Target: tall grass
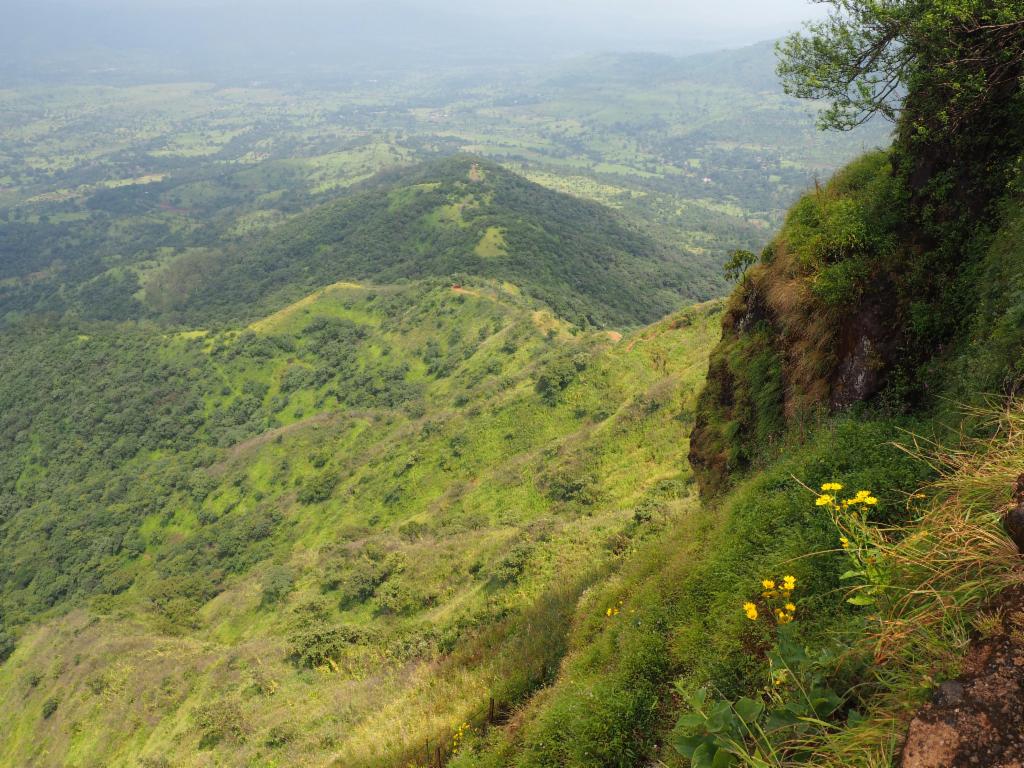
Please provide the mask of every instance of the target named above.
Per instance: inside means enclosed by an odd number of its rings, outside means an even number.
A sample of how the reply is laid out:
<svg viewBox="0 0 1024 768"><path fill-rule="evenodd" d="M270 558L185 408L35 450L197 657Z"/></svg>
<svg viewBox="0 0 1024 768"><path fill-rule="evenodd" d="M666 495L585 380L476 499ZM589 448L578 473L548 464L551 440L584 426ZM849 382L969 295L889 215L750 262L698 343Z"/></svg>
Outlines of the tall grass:
<svg viewBox="0 0 1024 768"><path fill-rule="evenodd" d="M1005 588L1024 583L1024 560L1003 529L1001 520L1010 502L1013 482L1024 469L1024 403L1017 401L1000 408L972 409L968 414L972 423L989 425L990 438L964 438L952 448L913 436L907 450L936 468L939 479L907 501L917 512L908 524L873 528L873 541L890 569L889 598L882 606L861 643L851 649L851 656L861 655L870 662L871 676L865 683L871 694L866 697L869 718L859 725L828 735L816 752L814 764L825 766L888 766L915 709L943 676L954 676L977 628L986 622L988 602Z"/></svg>

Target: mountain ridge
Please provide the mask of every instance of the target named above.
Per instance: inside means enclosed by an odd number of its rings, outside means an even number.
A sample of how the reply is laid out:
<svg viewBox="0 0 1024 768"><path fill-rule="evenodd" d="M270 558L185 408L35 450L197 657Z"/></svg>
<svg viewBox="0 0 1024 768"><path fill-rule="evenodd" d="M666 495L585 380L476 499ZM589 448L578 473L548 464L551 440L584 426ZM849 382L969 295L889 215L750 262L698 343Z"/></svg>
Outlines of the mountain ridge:
<svg viewBox="0 0 1024 768"><path fill-rule="evenodd" d="M563 316L581 325L633 325L655 320L682 304L712 298L720 281L709 266L692 256L674 252L629 225L608 208L541 187L488 161L466 155L381 174L360 184L349 193L294 218L261 239L205 260L187 258L178 269L173 264L151 280L146 289L147 302L196 318L215 313L225 319L238 315L239 308L256 307L283 287L293 296L345 278L386 282L432 276L457 281L462 274L510 281ZM159 296L159 291L178 292L191 284L193 293L178 297Z"/></svg>

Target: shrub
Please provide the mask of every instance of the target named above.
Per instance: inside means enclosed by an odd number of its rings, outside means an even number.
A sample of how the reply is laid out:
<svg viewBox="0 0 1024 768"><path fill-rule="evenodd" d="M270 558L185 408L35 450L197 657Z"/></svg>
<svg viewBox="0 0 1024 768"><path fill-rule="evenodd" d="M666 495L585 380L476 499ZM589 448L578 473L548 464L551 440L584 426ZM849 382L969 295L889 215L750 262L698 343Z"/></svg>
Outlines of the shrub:
<svg viewBox="0 0 1024 768"><path fill-rule="evenodd" d="M57 711L59 704L58 698L50 697L42 704L42 715L44 719L48 719Z"/></svg>
<svg viewBox="0 0 1024 768"><path fill-rule="evenodd" d="M103 673L98 673L86 679L85 683L90 692L97 696L103 693L109 686L109 682Z"/></svg>
<svg viewBox="0 0 1024 768"><path fill-rule="evenodd" d="M312 384L314 377L314 372L305 366L297 365L291 365L286 370L282 376L280 382L280 391L284 393L290 393L308 386Z"/></svg>
<svg viewBox="0 0 1024 768"><path fill-rule="evenodd" d="M298 736L298 732L296 728L289 724L279 724L270 728L265 739L264 743L267 747L274 748L280 748L295 740Z"/></svg>
<svg viewBox="0 0 1024 768"><path fill-rule="evenodd" d="M814 294L826 307L833 309L841 309L855 304L860 298L868 278L868 268L866 263L856 258L850 258L822 268L818 273L812 286Z"/></svg>
<svg viewBox="0 0 1024 768"><path fill-rule="evenodd" d="M271 568L266 574L264 578L262 590L261 607L271 606L283 600L294 588L294 575L291 569L285 565L279 565Z"/></svg>
<svg viewBox="0 0 1024 768"><path fill-rule="evenodd" d="M354 605L363 603L375 594L377 588L389 578L391 574L401 570L402 564L401 559L397 556L393 555L377 560L364 558L358 561L345 576L336 587L340 593L339 605L343 610Z"/></svg>
<svg viewBox="0 0 1024 768"><path fill-rule="evenodd" d="M531 555L532 547L526 543L518 543L495 566L490 578L498 585L504 586L516 583L524 572Z"/></svg>
<svg viewBox="0 0 1024 768"><path fill-rule="evenodd" d="M310 504L322 502L328 499L339 481L338 477L334 472L324 471L310 479L306 479L299 491L297 497L299 502L303 504Z"/></svg>
<svg viewBox="0 0 1024 768"><path fill-rule="evenodd" d="M552 472L546 476L546 494L552 501L567 502L573 502L584 505L593 505L600 499L600 487L596 474L592 471L573 465L560 468Z"/></svg>
<svg viewBox="0 0 1024 768"><path fill-rule="evenodd" d="M3 664L13 653L16 648L16 642L14 637L7 631L0 629L0 664Z"/></svg>
<svg viewBox="0 0 1024 768"><path fill-rule="evenodd" d="M549 363L539 375L535 385L535 390L544 402L552 407L557 403L560 395L575 379L578 374L586 368L586 361L580 356L573 358L559 357Z"/></svg>
<svg viewBox="0 0 1024 768"><path fill-rule="evenodd" d="M246 731L246 726L238 702L231 700L216 700L199 706L193 712L193 718L200 733L200 749L209 749L225 740L240 741L244 739Z"/></svg>
<svg viewBox="0 0 1024 768"><path fill-rule="evenodd" d="M367 642L371 636L366 630L348 625L330 625L326 623L318 622L311 626L301 627L294 631L291 637L290 659L299 666L310 668L328 666L333 668L349 646Z"/></svg>
<svg viewBox="0 0 1024 768"><path fill-rule="evenodd" d="M399 528L399 533L401 537L407 541L412 542L417 541L430 533L431 529L429 525L418 521L412 520L402 524Z"/></svg>
<svg viewBox="0 0 1024 768"><path fill-rule="evenodd" d="M376 601L380 612L399 615L409 614L426 607L436 602L436 596L420 592L409 585L396 580L388 580L376 591Z"/></svg>

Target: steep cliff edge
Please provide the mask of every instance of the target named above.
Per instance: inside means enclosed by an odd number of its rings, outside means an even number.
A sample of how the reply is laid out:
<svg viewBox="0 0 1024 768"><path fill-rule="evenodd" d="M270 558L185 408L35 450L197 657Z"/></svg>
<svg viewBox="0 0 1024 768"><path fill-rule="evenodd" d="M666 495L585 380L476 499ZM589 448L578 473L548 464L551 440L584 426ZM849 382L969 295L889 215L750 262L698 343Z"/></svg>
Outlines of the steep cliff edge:
<svg viewBox="0 0 1024 768"><path fill-rule="evenodd" d="M797 602L778 611L776 582L766 578L759 598L754 576L743 609L752 626L767 620L771 639L760 652L768 687L747 683L746 698L704 699L715 687L680 689L686 701L676 747L696 766L729 759L747 765L791 762L836 766L902 764L907 768L1019 764L1020 626L1022 562L1016 541L1020 496L1010 506L1007 491L1024 467L1021 421L1024 380L1024 46L1021 11L998 3L968 3L959 12L942 3L924 3L933 19L947 13L951 35L918 48L891 149L867 154L796 202L779 234L738 282L723 314L721 343L711 353L707 383L698 401L688 455L708 508L725 515L752 514L760 495L777 498L795 483L816 494L816 504L836 525L831 542L809 546L786 567L813 561L835 571L835 594L844 594L849 624L831 624ZM873 439L902 445L923 475L866 479L862 473ZM767 550L780 537L803 535L822 521L779 506L780 521L763 520L758 543ZM806 704L826 726L814 736L784 724ZM802 49L805 83L817 82L821 38ZM994 44L974 58L961 54L1002 33L1015 35L1011 46ZM778 476L795 455L814 457L785 479ZM810 670L794 695L778 670L799 678L803 664ZM970 100L950 72L977 66L962 81L973 83ZM997 5L1003 14L990 23L966 22L993 12ZM879 490L884 502L864 491L842 491L844 485ZM892 5L893 14L913 13L911 3ZM740 739L720 736L735 725ZM820 692L802 700L809 684ZM840 636L842 651L829 650Z"/></svg>
<svg viewBox="0 0 1024 768"><path fill-rule="evenodd" d="M895 120L894 143L889 150L866 155L797 201L778 235L738 284L723 319L723 340L712 357L708 383L697 412L690 457L705 493L722 490L729 476L756 464L794 425L804 429L814 415L840 411L862 402L891 411L928 412L943 396L969 400L981 392L1011 394L1020 380L1020 250L1017 244L1024 186L1024 20L1018 3L990 0L964 3L843 4L829 19L782 44L779 72L790 94L832 102L821 114L822 126L847 130L874 115Z"/></svg>
<svg viewBox="0 0 1024 768"><path fill-rule="evenodd" d="M1022 232L1024 205L1017 176L1004 182L979 213L946 224L922 219L922 211L898 166L898 150L867 154L795 204L782 230L735 288L723 318L723 338L712 354L707 385L699 401L689 456L705 493L714 494L727 485L731 476L775 455L771 447L820 416L863 404L879 412L926 412L951 398L965 403L987 394L1014 394L1020 389L1024 368L1018 355L1024 335ZM999 167L1017 169L1020 161L1002 162Z"/></svg>

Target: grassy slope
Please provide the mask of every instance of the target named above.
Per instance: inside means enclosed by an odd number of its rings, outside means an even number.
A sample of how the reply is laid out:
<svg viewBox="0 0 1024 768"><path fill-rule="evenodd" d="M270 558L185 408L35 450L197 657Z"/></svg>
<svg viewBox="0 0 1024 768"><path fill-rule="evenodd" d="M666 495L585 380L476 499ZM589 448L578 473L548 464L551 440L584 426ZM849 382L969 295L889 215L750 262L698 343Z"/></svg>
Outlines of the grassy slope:
<svg viewBox="0 0 1024 768"><path fill-rule="evenodd" d="M424 283L397 290L339 284L251 326L252 333L186 334L158 339L155 354L202 372L204 417L199 443L227 443L197 463L195 448L144 453L122 465L121 473L160 480L156 466L186 470L159 508L139 519L140 556L111 555L99 567L122 575L119 588L57 602L48 619L25 629L16 654L0 668L2 709L16 714L0 723L0 765L135 766L140 756L174 765L392 765L403 750L447 732L493 694L507 707L554 676L564 649L564 622L586 587L615 573L633 550L691 513L694 506L684 459L692 409L718 322L713 309L686 310L617 342L606 333L582 334L518 298L514 287L477 282L460 290ZM344 318L365 330L354 367L360 371L404 370L399 380L348 379L351 391L402 390L396 404L338 405L335 379L318 388L295 370L322 365L310 325L326 317ZM221 428L217 415L239 400L246 383L260 382L268 420ZM30 604L33 585L11 595L9 605ZM308 666L287 657L298 648L314 655ZM89 343L116 330L94 327ZM9 532L25 524L27 512L7 524ZM427 352L429 339L442 340L441 350ZM43 717L46 701L56 701L56 711Z"/></svg>
<svg viewBox="0 0 1024 768"><path fill-rule="evenodd" d="M760 580L791 572L800 586L795 632L815 652L834 649L830 681L866 719L857 727L826 729L809 739L815 765L888 767L909 719L940 681L956 675L971 634L992 626L984 601L1004 586L1024 579L1016 551L1000 528L999 515L1024 462L1019 435L1020 409L961 412L959 406L1019 391L1022 330L1020 235L1024 206L1012 197L1004 202L997 230L970 243L976 308L957 340L914 376L931 384L937 405L912 417L900 411L899 391L837 416L803 416L800 430L783 431L782 400L808 394L799 385L821 374L819 366L834 353L836 315L849 299L852 277L816 259L845 234L861 232L855 252L863 261L888 251L871 249L884 236L860 224L871 213L883 160L871 155L840 175L827 190L808 196L794 211L775 249L734 296L725 315L725 338L712 355L711 367L729 366L732 384L727 397L713 379L697 410L722 441L710 448L735 452L712 470L732 470L733 489L702 506L689 521L642 549L619 573L579 605L568 654L556 684L529 703L512 727L472 741L453 764L464 766L629 766L656 758L668 765L689 764L669 745L677 714L688 711L670 683L677 680L685 690L707 685L716 696L768 696L766 654L774 642L772 631L743 617L742 603L758 599ZM831 481L875 491L881 501L870 513L875 544L888 572L889 598L867 609L846 605L843 594L855 583L839 579L851 566L838 545L839 533L811 490ZM837 306L815 326L794 300L788 318L803 370L758 362L765 353L757 307L750 309L751 285L768 285L776 308L782 307L787 281L795 295L835 296ZM767 765L790 765L808 759L797 750L763 756ZM745 478L735 470L753 463L758 472ZM622 605L619 615L605 616L606 606ZM803 280L810 292L793 291Z"/></svg>
<svg viewBox="0 0 1024 768"><path fill-rule="evenodd" d="M617 575L579 607L569 653L558 682L523 711L520 727L476 744L454 763L458 766L630 766L655 756L671 766L684 764L667 739L681 705L671 686L678 679L686 686L709 685L729 696L758 690L763 679L763 660L758 653L768 640L742 616L741 603L755 596L760 579L792 572L801 586L801 634L811 642L824 642L832 633L847 630L852 619L839 594L844 561L835 553L837 533L797 479L814 484L838 477L858 487L882 489L882 515L898 514L904 502L903 489L919 487L928 471L887 442L901 435L896 424L845 419L814 434L809 440L715 506L695 509L693 515L660 539L650 543ZM605 606L622 605L619 616L605 617Z"/></svg>

